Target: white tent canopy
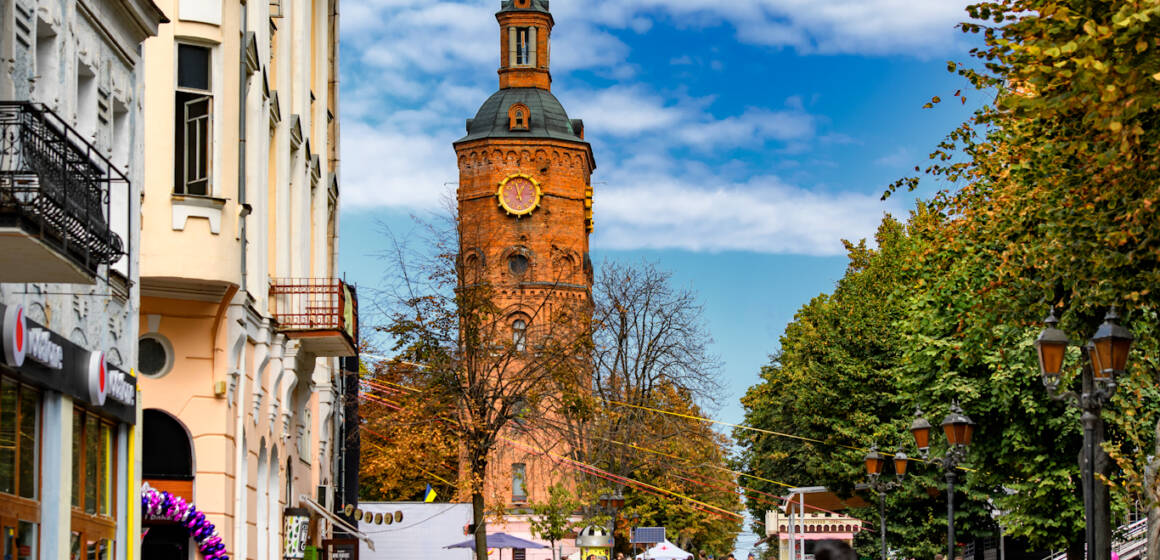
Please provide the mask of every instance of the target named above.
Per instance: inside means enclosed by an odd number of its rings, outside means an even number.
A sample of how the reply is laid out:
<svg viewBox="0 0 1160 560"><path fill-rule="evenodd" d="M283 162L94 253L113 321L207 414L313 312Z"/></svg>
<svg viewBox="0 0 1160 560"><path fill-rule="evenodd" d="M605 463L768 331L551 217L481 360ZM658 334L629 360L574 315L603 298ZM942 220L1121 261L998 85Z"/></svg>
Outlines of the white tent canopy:
<svg viewBox="0 0 1160 560"><path fill-rule="evenodd" d="M685 560L693 554L681 549L667 540L654 546L644 553L634 557L640 560L646 559L653 560Z"/></svg>

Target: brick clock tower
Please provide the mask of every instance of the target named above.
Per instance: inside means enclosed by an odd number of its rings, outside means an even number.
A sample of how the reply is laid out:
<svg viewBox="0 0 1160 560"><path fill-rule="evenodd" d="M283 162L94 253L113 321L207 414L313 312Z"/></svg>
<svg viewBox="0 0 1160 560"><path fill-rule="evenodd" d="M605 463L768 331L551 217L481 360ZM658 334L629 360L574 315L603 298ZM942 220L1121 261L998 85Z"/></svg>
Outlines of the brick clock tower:
<svg viewBox="0 0 1160 560"><path fill-rule="evenodd" d="M589 251L589 235L593 231L591 175L596 166L591 147L584 139L583 122L569 117L551 91L550 42L554 22L547 0L503 0L496 16L500 30L499 88L466 123L467 135L454 143L459 169L458 205L461 250L467 282L490 281L513 341L521 341L528 330L553 321L552 310L567 307L585 310L575 320L588 323L593 272ZM504 444L489 459L491 475L485 485L489 502L514 505L547 499L546 488L560 476L549 461L531 452L528 447ZM562 453L562 445L554 445L556 453Z"/></svg>

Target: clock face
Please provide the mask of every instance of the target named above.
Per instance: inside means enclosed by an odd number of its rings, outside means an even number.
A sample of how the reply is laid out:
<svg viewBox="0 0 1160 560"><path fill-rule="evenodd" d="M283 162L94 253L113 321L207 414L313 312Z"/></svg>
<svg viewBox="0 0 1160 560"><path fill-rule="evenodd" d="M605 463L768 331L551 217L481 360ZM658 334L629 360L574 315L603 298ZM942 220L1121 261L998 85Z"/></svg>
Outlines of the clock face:
<svg viewBox="0 0 1160 560"><path fill-rule="evenodd" d="M524 175L513 175L502 182L497 194L500 206L510 214L520 216L529 214L536 209L540 202L541 194L537 183L529 177Z"/></svg>

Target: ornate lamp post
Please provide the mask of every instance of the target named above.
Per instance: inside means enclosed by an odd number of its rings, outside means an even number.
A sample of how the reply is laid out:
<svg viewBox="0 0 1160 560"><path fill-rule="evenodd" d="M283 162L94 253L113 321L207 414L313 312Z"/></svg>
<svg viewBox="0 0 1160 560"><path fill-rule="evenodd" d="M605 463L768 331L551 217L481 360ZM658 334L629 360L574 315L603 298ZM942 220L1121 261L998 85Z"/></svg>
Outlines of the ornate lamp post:
<svg viewBox="0 0 1160 560"><path fill-rule="evenodd" d="M966 416L956 401L941 424L948 441L948 448L944 457L933 459L943 468L947 484L948 508L948 553L947 560L955 560L954 499L954 487L958 477L957 468L965 460L967 449L972 440L975 424L970 418ZM915 419L910 428L921 456L925 459L929 456L930 433L933 426L923 417L920 409L916 410Z"/></svg>
<svg viewBox="0 0 1160 560"><path fill-rule="evenodd" d="M1125 374L1128 356L1133 340L1132 332L1117 323L1119 318L1114 307L1107 312L1103 323L1089 342L1080 347L1083 362L1081 366L1081 393L1060 390L1066 352L1071 343L1065 333L1057 328L1058 322L1053 309L1045 320L1046 326L1035 342L1041 374L1048 393L1052 399L1062 401L1082 412L1081 421L1083 425L1083 451L1080 463L1083 480L1085 516L1085 537L1089 560L1109 560L1111 552L1110 525L1110 506L1106 491L1096 492L1095 473L1097 452L1102 453L1103 427L1100 413L1117 389L1116 377Z"/></svg>
<svg viewBox="0 0 1160 560"><path fill-rule="evenodd" d="M894 456L893 461L895 469L896 480L886 480L882 479L883 468L887 461L878 451L876 444L864 458L869 481L869 487L878 493L880 504L880 528L882 559L887 560L888 554L886 534L885 501L886 492L900 486L902 480L906 475L909 459L905 453L900 450Z"/></svg>
<svg viewBox="0 0 1160 560"><path fill-rule="evenodd" d="M597 501L603 510L611 515L611 532L613 543L613 549L615 546L615 535L617 511L623 508L625 501L623 494L618 490L612 494L601 494Z"/></svg>

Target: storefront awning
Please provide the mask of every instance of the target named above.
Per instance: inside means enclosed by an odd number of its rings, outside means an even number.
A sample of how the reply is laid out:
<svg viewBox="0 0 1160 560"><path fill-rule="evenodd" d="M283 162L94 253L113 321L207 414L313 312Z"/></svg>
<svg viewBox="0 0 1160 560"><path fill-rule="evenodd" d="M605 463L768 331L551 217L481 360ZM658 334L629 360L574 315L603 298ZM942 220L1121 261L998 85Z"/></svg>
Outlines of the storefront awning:
<svg viewBox="0 0 1160 560"><path fill-rule="evenodd" d="M368 548L374 552L374 543L372 539L333 513L327 510L308 496L304 494L300 496L300 501L329 521L332 525L340 527L353 535L360 540L367 544Z"/></svg>

